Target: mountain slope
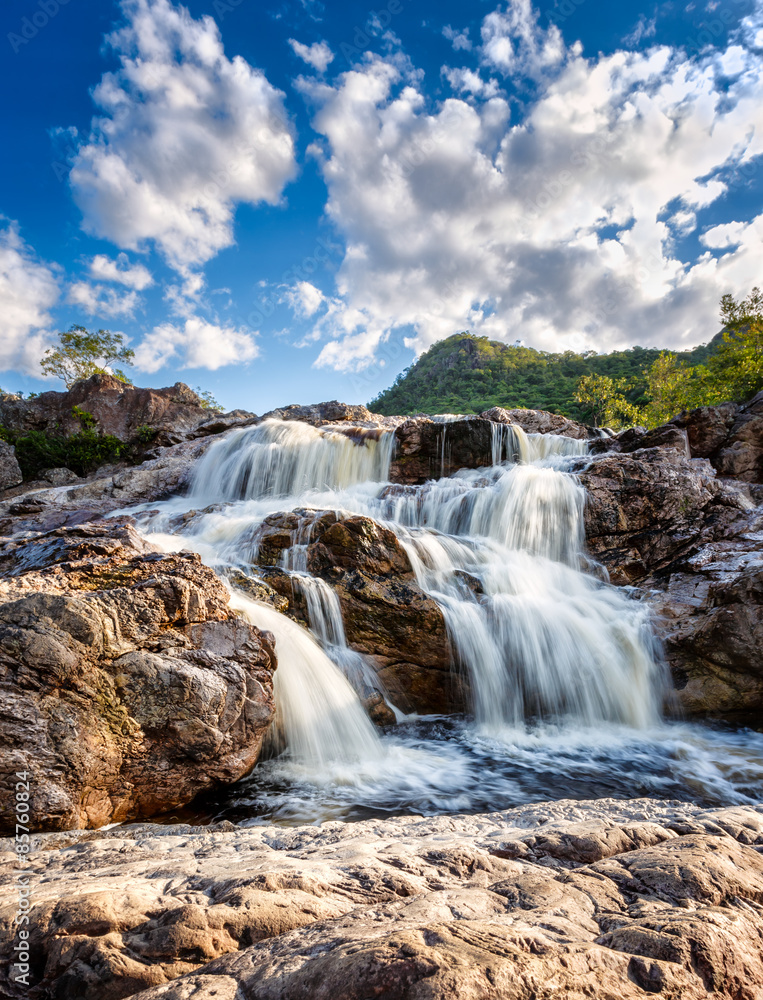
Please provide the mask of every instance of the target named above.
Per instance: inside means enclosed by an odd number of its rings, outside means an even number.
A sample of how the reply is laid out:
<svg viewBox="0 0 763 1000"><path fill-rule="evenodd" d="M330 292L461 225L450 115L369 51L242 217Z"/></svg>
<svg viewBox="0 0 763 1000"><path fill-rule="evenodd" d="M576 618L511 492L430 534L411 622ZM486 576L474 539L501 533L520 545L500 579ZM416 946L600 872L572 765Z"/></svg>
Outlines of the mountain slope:
<svg viewBox="0 0 763 1000"><path fill-rule="evenodd" d="M592 373L635 379L651 366L660 353L660 349L636 347L607 354L565 352L561 354L551 354L520 346L509 345L462 332L437 343L397 377L394 384L369 403L370 409L381 414L438 413L448 412L479 413L495 405L510 408L522 407L548 410L580 420L586 419L586 411L574 399L576 385L581 376ZM712 350L712 343L678 355L691 365L702 363Z"/></svg>

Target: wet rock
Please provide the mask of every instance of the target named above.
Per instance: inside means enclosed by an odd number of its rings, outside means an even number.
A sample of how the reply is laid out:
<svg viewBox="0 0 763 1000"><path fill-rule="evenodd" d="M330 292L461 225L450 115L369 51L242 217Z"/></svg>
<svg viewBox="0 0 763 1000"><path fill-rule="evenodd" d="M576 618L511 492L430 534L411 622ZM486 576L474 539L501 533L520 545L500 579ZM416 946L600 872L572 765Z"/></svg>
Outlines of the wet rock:
<svg viewBox="0 0 763 1000"><path fill-rule="evenodd" d="M597 997L606 1000L640 1000L651 992L675 1000L759 1000L763 984L760 942L763 935L763 815L754 809L704 810L669 802L599 800L542 804L478 816L409 817L298 828L255 827L237 830L134 826L104 832L45 836L30 858L30 950L36 957L32 987L63 1000L111 1000L131 996L145 1000L280 1000L284 997L348 1000L372 996L419 1000L456 997L513 1000ZM0 882L0 922L8 929L18 902L10 878ZM7 975L12 934L0 936L0 976ZM527 846L521 857L501 857L501 843ZM0 858L10 872L16 863L9 849Z"/></svg>
<svg viewBox="0 0 763 1000"><path fill-rule="evenodd" d="M348 645L368 658L395 703L405 709L426 712L448 712L463 707L463 694L451 674L451 650L442 613L438 605L418 587L407 554L393 532L369 518L358 516L342 517L334 511L302 511L270 515L257 535L258 561L269 584L289 601L290 611L305 622L309 620L306 603L297 583L281 569L284 551L297 544L305 545L304 556L307 572L327 582L339 599Z"/></svg>
<svg viewBox="0 0 763 1000"><path fill-rule="evenodd" d="M589 494L585 516L587 541L592 554L605 565L614 584L638 584L654 608L655 624L673 678L675 701L671 707L689 716L718 718L755 724L763 710L763 676L759 652L763 638L763 508L741 484L717 479L708 461L684 459L675 449L655 449L605 456L592 462L579 475Z"/></svg>
<svg viewBox="0 0 763 1000"><path fill-rule="evenodd" d="M275 659L271 637L230 614L227 590L195 554L163 555L138 536L128 522L110 521L35 534L7 541L0 550L0 721L0 827L12 830L15 772L28 771L35 776L30 805L33 829L68 829L151 816L189 802L198 792L236 781L253 768L274 712L272 681Z"/></svg>
<svg viewBox="0 0 763 1000"><path fill-rule="evenodd" d="M15 487L22 482L22 474L15 453L15 448L3 441L0 441L0 491Z"/></svg>
<svg viewBox="0 0 763 1000"><path fill-rule="evenodd" d="M696 553L672 567L673 572L655 577L652 602L657 614L658 627L672 671L678 704L686 715L715 717L755 725L759 725L763 708L763 666L760 655L763 642L763 508L759 507L740 519L734 531L702 546Z"/></svg>
<svg viewBox="0 0 763 1000"><path fill-rule="evenodd" d="M620 585L636 583L669 563L696 544L711 508L733 502L731 491L724 493L711 468L689 461L673 449L654 449L635 451L630 455L606 455L584 465L578 476L587 493L585 516L586 539L591 553L608 568L613 583Z"/></svg>
<svg viewBox="0 0 763 1000"><path fill-rule="evenodd" d="M447 422L439 422L427 417L417 417L404 421L396 430L396 449L390 472L391 482L403 484L421 484L429 479L452 475L462 468L474 469L492 464L493 423L478 417L470 417Z"/></svg>
<svg viewBox="0 0 763 1000"><path fill-rule="evenodd" d="M731 477L750 483L763 483L763 392L758 394L749 402L742 405L727 403L714 407L704 407L679 415L671 423L686 431L693 456L708 458L721 476Z"/></svg>
<svg viewBox="0 0 763 1000"><path fill-rule="evenodd" d="M553 434L581 440L596 438L600 435L596 429L579 423L561 415L539 410L517 409L508 410L501 407L494 407L480 414L480 418L499 423L519 425L526 433Z"/></svg>

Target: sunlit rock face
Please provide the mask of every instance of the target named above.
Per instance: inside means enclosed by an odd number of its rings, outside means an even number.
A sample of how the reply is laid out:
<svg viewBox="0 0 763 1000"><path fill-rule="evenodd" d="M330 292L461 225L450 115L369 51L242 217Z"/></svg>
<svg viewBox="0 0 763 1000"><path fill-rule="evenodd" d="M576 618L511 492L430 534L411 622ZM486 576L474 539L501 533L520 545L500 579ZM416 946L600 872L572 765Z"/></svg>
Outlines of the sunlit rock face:
<svg viewBox="0 0 763 1000"><path fill-rule="evenodd" d="M1 731L5 767L0 789L3 829L13 831L15 772L32 773L31 829L69 829L149 817L185 804L201 791L235 781L253 768L274 713L272 683L275 655L269 638L231 613L227 592L215 575L193 554L163 555L126 524L114 520L31 535L3 545L0 556L4 579L0 581Z"/></svg>

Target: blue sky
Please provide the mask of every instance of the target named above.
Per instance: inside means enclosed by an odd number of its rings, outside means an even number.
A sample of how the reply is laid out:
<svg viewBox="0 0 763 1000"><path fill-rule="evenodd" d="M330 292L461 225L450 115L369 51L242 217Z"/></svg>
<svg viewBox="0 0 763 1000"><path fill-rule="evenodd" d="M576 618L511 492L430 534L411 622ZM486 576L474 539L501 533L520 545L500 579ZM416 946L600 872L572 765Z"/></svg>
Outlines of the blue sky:
<svg viewBox="0 0 763 1000"><path fill-rule="evenodd" d="M223 404L263 411L277 405L333 398L365 403L432 343L462 329L547 350L608 349L636 344L681 348L708 340L717 330L717 302L722 292L744 293L761 280L763 206L763 0L718 0L653 4L560 0L555 4L394 0L381 4L280 0L193 0L183 7L168 0L8 0L2 11L3 154L0 169L0 383L5 390L56 388L38 377L38 359L58 331L74 323L122 331L137 352L136 383L160 385L180 380L210 389Z"/></svg>

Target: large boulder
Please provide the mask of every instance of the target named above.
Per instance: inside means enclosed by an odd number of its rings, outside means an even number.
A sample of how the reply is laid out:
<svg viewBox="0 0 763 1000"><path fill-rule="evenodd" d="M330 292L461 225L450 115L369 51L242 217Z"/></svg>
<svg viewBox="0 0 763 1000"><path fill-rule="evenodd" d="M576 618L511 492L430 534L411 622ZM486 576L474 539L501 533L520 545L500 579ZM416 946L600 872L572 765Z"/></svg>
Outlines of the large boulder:
<svg viewBox="0 0 763 1000"><path fill-rule="evenodd" d="M424 712L450 712L463 707L463 693L453 677L451 651L443 615L438 605L418 587L408 556L395 534L366 516L341 516L333 511L302 511L274 514L266 519L256 536L257 558L269 584L290 601L290 612L310 625L306 600L295 581L283 571L284 551L302 542L304 565L311 574L327 582L338 597L348 644L352 649L366 656L392 700L402 708Z"/></svg>
<svg viewBox="0 0 763 1000"><path fill-rule="evenodd" d="M13 830L17 772L28 772L31 785L30 824L33 830L91 827L154 815L184 805L201 791L237 781L254 767L274 712L272 678L275 662L272 637L231 615L227 590L195 554L163 555L145 542L126 522L111 521L23 536L6 542L0 551L0 781L0 827Z"/></svg>
<svg viewBox="0 0 763 1000"><path fill-rule="evenodd" d="M578 477L587 492L585 515L586 538L590 552L608 568L612 582L621 585L638 583L654 572L667 566L681 553L696 545L710 511L733 503L737 506L745 504L738 493L723 489L709 464L689 460L671 448L653 448L626 454L607 454L583 465Z"/></svg>
<svg viewBox="0 0 763 1000"><path fill-rule="evenodd" d="M97 374L78 382L65 392L49 391L31 399L5 394L0 396L0 425L17 434L39 431L49 434L69 435L80 431L83 425L74 408L92 414L99 432L113 436L124 442L133 442L141 435L154 446L168 446L185 440L201 427L220 420L220 416L210 412L196 393L183 383L160 389L142 388L127 384L108 374ZM253 415L238 410L229 426L255 419Z"/></svg>
<svg viewBox="0 0 763 1000"><path fill-rule="evenodd" d="M405 817L297 828L255 826L245 829L128 826L102 833L46 835L28 863L30 994L73 1000L277 1000L308 997L312 1000L432 1000L458 997L467 1000L584 1000L641 1000L653 994L669 1000L758 1000L762 994L763 817L755 809L702 810L695 806L647 800L543 803L482 816ZM12 996L13 933L8 933L18 907L15 855L9 842L0 860L5 878L0 881L0 990Z"/></svg>
<svg viewBox="0 0 763 1000"><path fill-rule="evenodd" d="M409 485L421 484L430 479L451 476L460 469L475 469L492 464L493 433L493 422L476 417L468 417L446 422L434 420L428 417L414 417L400 424L395 431L396 447L390 471L391 482Z"/></svg>
<svg viewBox="0 0 763 1000"><path fill-rule="evenodd" d="M709 461L689 460L672 448L654 448L629 454L607 455L590 462L579 474L588 494L584 523L590 552L606 567L613 583L638 585L654 608L656 629L672 673L677 708L685 715L717 717L735 721L759 721L763 707L763 667L759 656L763 635L763 510L754 488L716 479Z"/></svg>
<svg viewBox="0 0 763 1000"><path fill-rule="evenodd" d="M15 454L15 449L0 439L0 492L18 485L22 482L22 475L20 467Z"/></svg>
<svg viewBox="0 0 763 1000"><path fill-rule="evenodd" d="M652 582L652 603L658 616L658 628L671 668L678 703L683 713L697 717L721 717L727 720L758 726L763 715L763 660L760 652L763 647L763 507L759 507L737 520L733 531L728 528L688 557L675 563L669 573L658 574Z"/></svg>

